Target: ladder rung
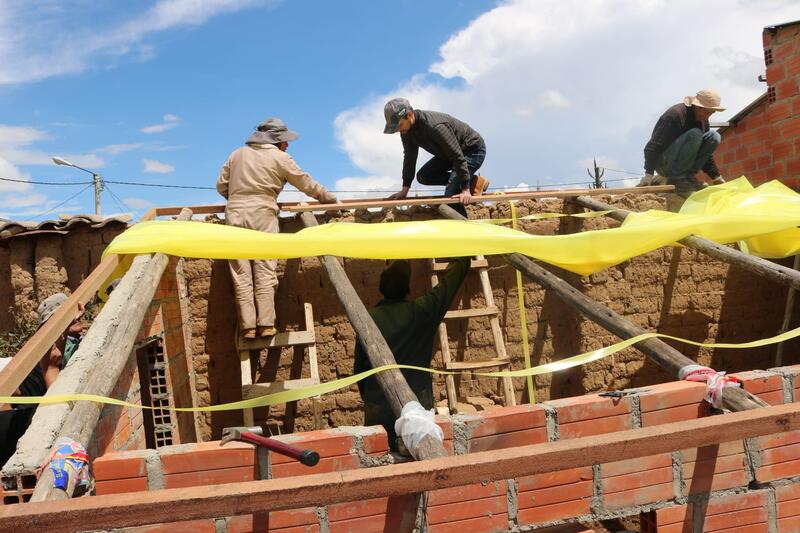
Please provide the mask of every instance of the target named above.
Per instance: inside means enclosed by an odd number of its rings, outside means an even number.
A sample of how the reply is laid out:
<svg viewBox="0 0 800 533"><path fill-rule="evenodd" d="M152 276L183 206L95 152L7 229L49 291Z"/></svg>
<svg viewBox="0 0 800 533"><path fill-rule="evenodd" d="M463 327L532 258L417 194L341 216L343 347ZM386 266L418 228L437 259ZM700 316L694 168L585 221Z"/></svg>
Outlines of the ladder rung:
<svg viewBox="0 0 800 533"><path fill-rule="evenodd" d="M281 382L261 383L242 386L242 395L243 399L248 399L260 397L266 395L289 390L294 390L315 385L320 383L318 379L310 378L303 378L299 379L289 380Z"/></svg>
<svg viewBox="0 0 800 533"><path fill-rule="evenodd" d="M240 351L247 350L258 350L266 348L272 348L292 346L301 346L315 344L315 335L314 331L303 330L305 331L296 331L282 332L275 335L270 338L258 338L252 339L238 338L239 345L238 348Z"/></svg>
<svg viewBox="0 0 800 533"><path fill-rule="evenodd" d="M508 359L497 358L481 361L452 361L446 364L446 368L449 370L465 370L498 367L510 365L511 361Z"/></svg>
<svg viewBox="0 0 800 533"><path fill-rule="evenodd" d="M499 314L499 309L496 307L488 307L484 308L477 308L461 309L448 311L445 315L445 319L456 319L486 316L493 316Z"/></svg>
<svg viewBox="0 0 800 533"><path fill-rule="evenodd" d="M470 268L488 268L488 260L484 259L477 260L473 259L470 264ZM447 269L450 263L446 262L435 262L435 260L432 264L432 270L435 272L443 271Z"/></svg>

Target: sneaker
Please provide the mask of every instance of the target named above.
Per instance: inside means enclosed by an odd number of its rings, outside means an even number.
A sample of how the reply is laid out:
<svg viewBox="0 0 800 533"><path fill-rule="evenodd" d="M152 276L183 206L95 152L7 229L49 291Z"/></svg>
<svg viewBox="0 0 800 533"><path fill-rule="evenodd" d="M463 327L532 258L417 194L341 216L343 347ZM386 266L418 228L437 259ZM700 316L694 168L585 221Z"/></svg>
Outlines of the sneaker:
<svg viewBox="0 0 800 533"><path fill-rule="evenodd" d="M247 339L255 339L256 337L256 329L254 328L247 328L249 329L244 329L241 334L242 338Z"/></svg>
<svg viewBox="0 0 800 533"><path fill-rule="evenodd" d="M470 193L473 195L482 195L488 188L490 184L490 181L480 175L475 175L470 182Z"/></svg>
<svg viewBox="0 0 800 533"><path fill-rule="evenodd" d="M263 338L264 337L270 337L276 335L277 331L275 327L267 326L258 326L258 336Z"/></svg>

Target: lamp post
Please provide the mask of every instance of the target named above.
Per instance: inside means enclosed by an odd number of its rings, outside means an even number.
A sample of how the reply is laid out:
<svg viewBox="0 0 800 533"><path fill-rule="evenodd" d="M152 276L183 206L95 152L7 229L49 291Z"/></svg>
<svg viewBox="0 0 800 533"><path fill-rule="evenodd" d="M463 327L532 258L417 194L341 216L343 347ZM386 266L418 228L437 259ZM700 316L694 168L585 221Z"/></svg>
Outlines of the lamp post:
<svg viewBox="0 0 800 533"><path fill-rule="evenodd" d="M101 176L97 173L81 167L67 161L60 157L56 156L52 158L53 162L57 165L69 166L86 172L92 175L95 195L95 215L101 215L100 194L103 188Z"/></svg>

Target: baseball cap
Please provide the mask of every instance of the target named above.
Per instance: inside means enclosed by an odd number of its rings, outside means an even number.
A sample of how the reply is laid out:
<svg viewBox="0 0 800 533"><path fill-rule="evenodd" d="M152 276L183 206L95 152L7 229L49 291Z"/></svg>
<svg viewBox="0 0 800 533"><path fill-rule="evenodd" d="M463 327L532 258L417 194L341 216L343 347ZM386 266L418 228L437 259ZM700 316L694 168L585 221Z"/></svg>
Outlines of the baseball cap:
<svg viewBox="0 0 800 533"><path fill-rule="evenodd" d="M404 118L412 108L408 100L404 98L396 98L387 102L384 108L384 113L386 124L384 131L385 134L392 134L397 132L400 119Z"/></svg>
<svg viewBox="0 0 800 533"><path fill-rule="evenodd" d="M39 316L39 324L40 326L46 322L68 298L66 294L62 293L57 293L50 296L41 302L37 309L37 313Z"/></svg>

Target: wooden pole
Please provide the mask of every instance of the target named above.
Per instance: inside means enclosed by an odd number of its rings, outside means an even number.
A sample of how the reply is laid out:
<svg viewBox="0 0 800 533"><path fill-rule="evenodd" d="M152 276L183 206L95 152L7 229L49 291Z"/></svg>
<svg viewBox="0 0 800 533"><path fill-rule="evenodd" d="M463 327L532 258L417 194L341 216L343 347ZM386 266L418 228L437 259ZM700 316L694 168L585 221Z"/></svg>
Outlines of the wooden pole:
<svg viewBox="0 0 800 533"><path fill-rule="evenodd" d="M105 396L110 394L127 362L143 320L157 288L162 275L169 261L169 256L159 253L152 255L140 255L134 258L132 265L110 297L108 305L102 309L94 324L105 324L105 320L111 318L118 326L111 331L107 327L99 328L91 327L82 342L93 343L95 338L102 338L104 357L90 377L84 388L83 393ZM104 405L95 402L79 401L68 415L59 433L59 437L64 437L77 441L87 448ZM52 470L48 467L44 468L32 496L31 501L54 500L64 500L73 496L70 492L55 488ZM189 220L193 213L185 208L177 220ZM108 310L119 313L117 317L101 317ZM122 307L114 305L117 301L128 302ZM57 444L50 451L56 451Z"/></svg>
<svg viewBox="0 0 800 533"><path fill-rule="evenodd" d="M602 304L591 299L562 279L533 262L530 258L518 253L503 255L509 264L548 290L552 291L567 304L585 315L600 326L623 339L627 339L646 333L644 329L640 328ZM696 363L666 343L658 339L648 339L633 345L639 350L673 376L678 377L680 369ZM723 391L723 405L733 411L738 411L767 406L765 402L738 387L725 387ZM466 220L462 216L447 206L440 206L439 210L445 217L458 220Z"/></svg>
<svg viewBox="0 0 800 533"><path fill-rule="evenodd" d="M260 481L253 481L77 498L63 502L34 502L25 504L0 506L0 531L47 531L51 533L118 528L294 509L406 494L421 490L432 490L508 479L701 447L800 429L800 414L798 403L767 407L754 411L727 414L573 439L437 458L429 461L405 463Z"/></svg>
<svg viewBox="0 0 800 533"><path fill-rule="evenodd" d="M771 261L744 253L728 246L722 245L699 236L692 235L678 241L683 245L693 248L705 254L753 273L768 280L796 289L800 289L800 273L796 270L779 265ZM618 209L612 206L585 196L581 196L570 200L571 202L596 211L613 210L607 216L622 222L631 212L623 209Z"/></svg>
<svg viewBox="0 0 800 533"><path fill-rule="evenodd" d="M350 282L343 268L334 256L321 256L320 260L373 367L396 364L396 361L386 341ZM401 371L396 369L379 373L375 376L387 399L395 416L399 418L403 406L409 402L418 400L416 396L407 383ZM447 455L442 443L430 436L424 439L417 449L408 451L418 460L429 459ZM317 226L317 221L313 214L305 211L300 217L305 227Z"/></svg>

